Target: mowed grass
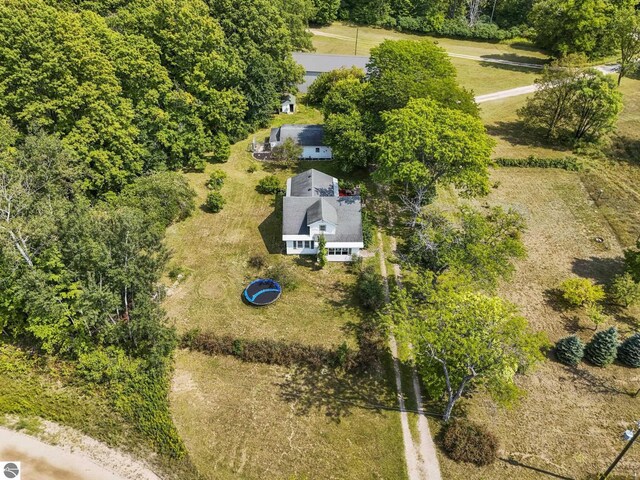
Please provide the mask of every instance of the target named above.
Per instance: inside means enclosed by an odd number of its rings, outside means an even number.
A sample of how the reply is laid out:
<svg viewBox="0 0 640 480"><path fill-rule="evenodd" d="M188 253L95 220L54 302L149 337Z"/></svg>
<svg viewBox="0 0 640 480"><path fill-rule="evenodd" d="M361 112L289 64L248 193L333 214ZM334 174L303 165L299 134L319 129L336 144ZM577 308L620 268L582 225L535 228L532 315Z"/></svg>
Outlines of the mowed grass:
<svg viewBox="0 0 640 480"><path fill-rule="evenodd" d="M453 462L444 455L440 456L444 479L543 479L539 469L576 480L604 470L624 445L620 436L637 418L638 399L632 396L640 386L640 376L637 371L616 364L603 369L582 363L575 369L558 364L551 355L542 367L518 380L528 394L517 407L508 410L496 407L488 398L478 394L461 405L468 417L486 425L499 437L501 445L500 460L491 466L482 468ZM621 247L608 223L591 200L577 173L553 170L504 168L492 172L492 181L499 184L487 198L476 202L478 208L494 205L513 208L523 215L528 224L523 238L529 256L518 263L514 277L500 288L500 295L516 304L534 329L546 332L552 342L574 333L586 341L593 335L593 326L582 313L568 312L558 306L554 290L562 279L576 275L604 282L620 271ZM638 329L637 311L609 310L609 325L617 325L624 337ZM640 450L634 449L619 465L615 473L631 475L640 470ZM452 204L449 196L444 203Z"/></svg>
<svg viewBox="0 0 640 480"><path fill-rule="evenodd" d="M429 39L437 43L449 53L492 59L502 59L525 63L545 63L547 56L534 49L518 47L504 44L432 37L421 35L401 33L396 31L367 27L358 27L357 55L368 55L370 50L386 39L396 40L403 39L416 40ZM456 67L460 84L479 95L532 84L539 70L452 57L451 61ZM351 55L355 53L356 28L338 22L330 26L314 30L313 45L318 53L343 54Z"/></svg>
<svg viewBox="0 0 640 480"><path fill-rule="evenodd" d="M174 421L200 473L207 479L335 479L339 478L406 479L401 432L391 377L385 370L369 377L339 375L332 370L317 372L240 362L230 357L211 357L195 352L179 351L176 356L176 369L171 396ZM191 218L169 229L167 242L173 253L172 264L185 268L188 273L186 280L172 286L164 307L180 332L193 328L244 338L264 338L335 347L345 341L355 347L352 327L359 322L362 314L353 299L352 289L355 277L344 264L330 264L322 271L315 270L310 259L281 255L281 215L273 197L257 193L255 187L261 178L273 172L283 180L295 172L262 163L254 174L247 171L251 165L258 164L246 150L252 138L233 146L228 163L208 167L205 173L188 174L188 178L198 193L198 203L203 202L207 192L204 184L212 168L224 170L228 175L221 193L228 202L220 213L212 214L200 209ZM263 274L248 264L250 257L257 254L265 255L271 265L282 262L295 271L299 285L295 290L285 290L281 299L269 307L257 308L244 305L240 295L249 281ZM319 112L302 107L297 115L276 117L274 123L312 123L322 121ZM331 162L304 162L296 170L315 168L332 173L337 169ZM259 142L268 134L266 129L255 135Z"/></svg>

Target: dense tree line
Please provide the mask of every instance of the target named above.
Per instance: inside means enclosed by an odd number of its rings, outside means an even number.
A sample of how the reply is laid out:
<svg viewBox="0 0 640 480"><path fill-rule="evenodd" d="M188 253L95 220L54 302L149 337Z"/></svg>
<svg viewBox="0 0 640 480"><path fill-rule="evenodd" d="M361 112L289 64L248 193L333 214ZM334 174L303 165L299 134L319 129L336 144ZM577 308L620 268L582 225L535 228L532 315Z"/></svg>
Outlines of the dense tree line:
<svg viewBox="0 0 640 480"><path fill-rule="evenodd" d="M159 282L170 255L163 243L166 227L188 216L194 208L194 192L178 170L202 169L206 162L227 161L231 143L269 120L284 92L295 88L303 71L293 62L291 51L311 48L307 24L315 9L312 0L252 0L239 3L226 0L9 0L0 3L0 270L0 342L18 343L37 353L61 357L75 365L79 377L93 384L104 384L115 408L163 453L181 456L185 453L168 413L167 394L170 357L177 340L159 304L164 294Z"/></svg>
<svg viewBox="0 0 640 480"><path fill-rule="evenodd" d="M61 2L38 0L9 0L0 7L0 63L2 67L0 114L10 117L22 134L35 127L57 135L88 164L92 189L97 192L117 191L142 172L166 168L201 168L207 159L224 160L229 141L245 136L249 130L266 122L274 110L282 93L295 87L302 70L291 60L291 50L311 47L305 27L312 8L302 0L298 3L255 0L237 8L229 2L196 0L137 0L129 2Z"/></svg>
<svg viewBox="0 0 640 480"><path fill-rule="evenodd" d="M556 57L573 53L584 53L590 58L598 58L614 53L625 57L625 52L630 52L629 43L637 43L639 8L638 0L439 0L432 2L419 0L314 0L315 12L310 19L313 23L325 25L337 20L431 34L492 40L500 40L524 37L535 41L536 45L547 50Z"/></svg>

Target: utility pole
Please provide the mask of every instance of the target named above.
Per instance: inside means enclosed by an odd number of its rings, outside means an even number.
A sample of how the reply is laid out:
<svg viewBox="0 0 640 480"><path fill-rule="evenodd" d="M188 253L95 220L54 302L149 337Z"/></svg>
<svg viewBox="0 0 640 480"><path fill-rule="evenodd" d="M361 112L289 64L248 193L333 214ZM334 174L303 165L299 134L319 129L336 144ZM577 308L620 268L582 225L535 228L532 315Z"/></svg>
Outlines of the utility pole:
<svg viewBox="0 0 640 480"><path fill-rule="evenodd" d="M600 480L606 480L610 474L616 466L640 435L640 428L638 428L634 435L627 443L621 452L605 472L600 478Z"/></svg>
<svg viewBox="0 0 640 480"><path fill-rule="evenodd" d="M358 38L359 32L359 27L357 27L356 32L355 47L354 51L354 55L357 55Z"/></svg>

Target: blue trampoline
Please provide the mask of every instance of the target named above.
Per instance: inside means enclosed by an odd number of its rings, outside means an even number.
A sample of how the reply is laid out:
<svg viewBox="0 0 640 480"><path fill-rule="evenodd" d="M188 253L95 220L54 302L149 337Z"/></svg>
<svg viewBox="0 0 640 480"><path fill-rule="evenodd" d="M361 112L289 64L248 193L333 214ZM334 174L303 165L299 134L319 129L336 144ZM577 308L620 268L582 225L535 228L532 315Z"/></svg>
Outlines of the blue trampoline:
<svg viewBox="0 0 640 480"><path fill-rule="evenodd" d="M269 279L258 279L251 282L244 291L244 298L250 303L254 305L261 306L268 305L276 301L280 296L282 292L281 286L275 280Z"/></svg>

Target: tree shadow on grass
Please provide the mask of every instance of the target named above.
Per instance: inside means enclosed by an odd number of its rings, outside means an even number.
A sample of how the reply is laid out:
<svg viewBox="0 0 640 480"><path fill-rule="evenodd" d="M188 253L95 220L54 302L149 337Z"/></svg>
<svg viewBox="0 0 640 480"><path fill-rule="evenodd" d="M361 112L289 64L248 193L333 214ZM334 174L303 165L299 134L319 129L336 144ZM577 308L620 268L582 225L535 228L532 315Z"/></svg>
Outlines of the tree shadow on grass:
<svg viewBox="0 0 640 480"><path fill-rule="evenodd" d="M487 131L490 135L498 137L506 141L511 145L515 145L544 148L571 154L570 145L557 140L557 143L551 141L545 137L544 132L527 127L521 120L515 120L513 121L499 121L486 127Z"/></svg>
<svg viewBox="0 0 640 480"><path fill-rule="evenodd" d="M502 53L500 54L495 54L481 55L481 58L489 60L500 60L539 66L541 68L533 67L529 67L526 71L530 72L535 71L541 72L543 66L547 64L547 61L538 57L528 55L513 53ZM499 64L493 63L493 65L501 65L507 67L512 66L507 64Z"/></svg>
<svg viewBox="0 0 640 480"><path fill-rule="evenodd" d="M549 288L544 291L543 294L546 304L550 307L556 312L563 312L567 311L570 307L569 303L565 301L562 295L562 291L558 288Z"/></svg>
<svg viewBox="0 0 640 480"><path fill-rule="evenodd" d="M592 256L588 258L574 258L572 265L572 272L580 277L589 278L601 283L606 283L611 281L614 276L622 272L624 265L623 257L607 258Z"/></svg>
<svg viewBox="0 0 640 480"><path fill-rule="evenodd" d="M559 474L537 467L525 464L510 457L508 458L500 458L500 460L513 466L521 467L553 478L565 480L574 480L574 477L569 477Z"/></svg>
<svg viewBox="0 0 640 480"><path fill-rule="evenodd" d="M259 231L267 250L270 254L274 254L283 253L284 244L283 244L281 235L282 229L282 202L277 202L277 196L274 205L274 209L263 221L258 227Z"/></svg>
<svg viewBox="0 0 640 480"><path fill-rule="evenodd" d="M316 411L324 411L326 416L332 421L338 423L345 417L350 416L354 409L365 409L380 413L386 410L398 410L396 394L380 376L366 373L347 373L330 368L316 370L304 367L294 367L291 371L279 385L280 391L280 397L285 401L292 404L295 414L304 416Z"/></svg>
<svg viewBox="0 0 640 480"><path fill-rule="evenodd" d="M584 368L567 366L563 366L565 372L571 376L569 379L573 382L581 386L586 388L593 393L621 395L633 396L633 392L621 389L607 381L608 380L597 375Z"/></svg>

